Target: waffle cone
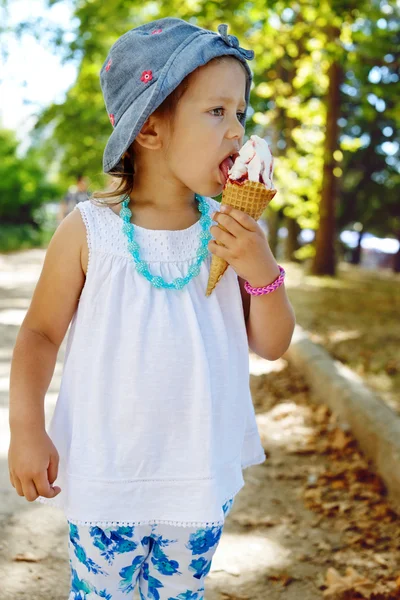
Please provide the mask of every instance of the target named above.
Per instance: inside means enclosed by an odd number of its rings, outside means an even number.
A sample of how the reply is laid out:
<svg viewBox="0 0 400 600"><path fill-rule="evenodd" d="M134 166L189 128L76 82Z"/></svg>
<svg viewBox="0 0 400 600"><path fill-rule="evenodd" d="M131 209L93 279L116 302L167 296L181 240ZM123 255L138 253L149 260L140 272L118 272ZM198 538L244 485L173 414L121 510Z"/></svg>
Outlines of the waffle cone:
<svg viewBox="0 0 400 600"><path fill-rule="evenodd" d="M233 207L246 213L256 220L260 218L268 204L272 200L276 194L276 190L267 189L264 184L248 180L240 185L228 181L223 191L221 205L228 205ZM220 257L213 255L211 262L209 278L206 292L206 296L210 296L213 290L222 277L228 267L228 263ZM221 229L226 230L222 225L218 224ZM221 243L217 241L217 244L222 245Z"/></svg>

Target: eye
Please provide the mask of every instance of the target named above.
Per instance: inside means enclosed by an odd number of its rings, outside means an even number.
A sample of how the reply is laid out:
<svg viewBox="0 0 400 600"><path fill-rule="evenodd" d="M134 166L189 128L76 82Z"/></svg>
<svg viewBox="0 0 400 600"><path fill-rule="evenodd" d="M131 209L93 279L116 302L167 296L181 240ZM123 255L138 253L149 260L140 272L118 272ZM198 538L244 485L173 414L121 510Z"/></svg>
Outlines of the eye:
<svg viewBox="0 0 400 600"><path fill-rule="evenodd" d="M215 108L210 110L209 112L212 113L215 111L221 111L225 110L221 107L217 108ZM215 116L222 116L221 114L219 115L212 115Z"/></svg>
<svg viewBox="0 0 400 600"><path fill-rule="evenodd" d="M240 112L237 112L239 122L243 125L244 125L246 118L246 113L244 112L238 111ZM212 113L215 111L222 111L226 110L222 107L218 107L218 108L211 109L210 113ZM224 115L220 114L214 115L216 114L212 115L217 117L222 116Z"/></svg>

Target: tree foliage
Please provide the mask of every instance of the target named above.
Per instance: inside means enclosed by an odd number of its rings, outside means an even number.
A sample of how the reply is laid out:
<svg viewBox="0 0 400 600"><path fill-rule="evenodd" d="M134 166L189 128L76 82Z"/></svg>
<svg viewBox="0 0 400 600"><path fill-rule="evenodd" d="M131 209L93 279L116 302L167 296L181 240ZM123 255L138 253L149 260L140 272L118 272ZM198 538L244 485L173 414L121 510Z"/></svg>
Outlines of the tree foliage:
<svg viewBox="0 0 400 600"><path fill-rule="evenodd" d="M0 133L0 221L2 225L11 224L22 224L29 223L35 226L39 225L35 219L35 211L43 204L58 197L61 189L56 185L49 183L46 177L46 166L34 147L28 151L25 157L20 158L17 154L18 142L13 131L2 129Z"/></svg>
<svg viewBox="0 0 400 600"><path fill-rule="evenodd" d="M54 32L54 45L63 49L66 60L81 57L77 80L68 92L64 103L50 105L40 114L36 126L35 148L49 152L48 140L62 152L59 161L60 181L65 185L82 170L91 178L93 190L106 183L101 167L103 150L111 131L100 88L99 71L112 43L127 30L155 18L174 15L215 31L219 23L229 23L229 32L237 36L244 47L254 49L256 57L251 64L254 76L246 135L256 133L268 139L275 157L275 182L279 191L270 209L296 221L301 229L309 228L321 233L312 247L317 253L314 265L318 272L334 273L336 240L338 232L355 224L379 235L400 237L400 218L398 204L400 170L399 165L399 104L397 91L400 73L399 9L395 0L300 0L296 2L255 0L193 0L186 2L171 0L144 3L137 0L75 0L75 16L79 24L74 40L64 44L59 30Z"/></svg>

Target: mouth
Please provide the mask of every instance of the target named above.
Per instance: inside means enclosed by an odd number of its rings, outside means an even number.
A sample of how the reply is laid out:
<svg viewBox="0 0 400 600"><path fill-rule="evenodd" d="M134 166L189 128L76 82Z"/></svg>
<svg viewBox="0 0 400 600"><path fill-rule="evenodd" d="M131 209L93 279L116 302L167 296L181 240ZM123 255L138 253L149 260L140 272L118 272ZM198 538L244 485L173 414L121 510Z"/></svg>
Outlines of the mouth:
<svg viewBox="0 0 400 600"><path fill-rule="evenodd" d="M220 164L219 167L220 172L222 176L223 184L225 184L229 176L229 171L232 167L234 163L234 162L239 155L240 154L236 152L227 156Z"/></svg>

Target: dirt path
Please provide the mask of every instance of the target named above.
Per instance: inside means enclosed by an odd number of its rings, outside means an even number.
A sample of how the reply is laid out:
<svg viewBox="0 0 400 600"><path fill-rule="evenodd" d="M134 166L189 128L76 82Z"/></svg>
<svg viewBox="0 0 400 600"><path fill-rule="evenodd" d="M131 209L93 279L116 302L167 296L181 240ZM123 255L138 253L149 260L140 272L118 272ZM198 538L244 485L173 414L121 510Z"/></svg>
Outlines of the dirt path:
<svg viewBox="0 0 400 600"><path fill-rule="evenodd" d="M311 333L311 339L325 348L332 357L346 365L360 375L369 387L379 395L389 408L400 415L400 356L398 350L400 343L400 329L398 325L398 317L400 310L400 273L396 274L387 269L369 269L361 268L343 262L338 265L336 278L307 275L303 266L295 263L284 263L287 274L285 285L290 299L295 309L297 323Z"/></svg>
<svg viewBox="0 0 400 600"><path fill-rule="evenodd" d="M372 600L393 600L400 597L400 517L392 512L385 502L385 491L379 478L375 477L344 424L338 424L325 406L311 403L305 381L283 359L270 364L251 355L252 374L250 383L260 432L268 457L267 462L244 470L246 485L239 493L227 521L206 585L205 600L311 600L323 598L330 600L368 598ZM69 588L69 576L66 521L60 511L28 502L17 495L9 483L5 449L8 445L4 414L7 404L2 385L1 473L0 600L67 600ZM0 293L0 333L5 332L8 346L17 330L15 307L24 307L40 264L35 250L30 266L30 252L23 252L9 263L11 273L19 264L18 281L13 288L3 284ZM49 405L48 419L56 395L60 371L58 366L46 400ZM1 374L4 382L10 347L2 348ZM24 265L31 283L23 279Z"/></svg>

